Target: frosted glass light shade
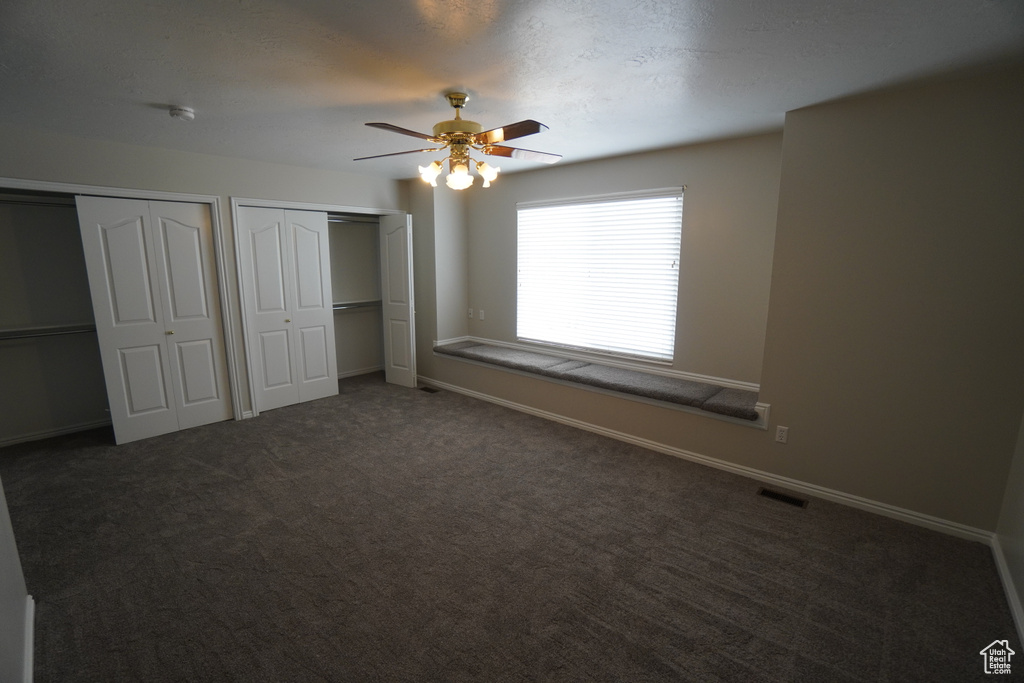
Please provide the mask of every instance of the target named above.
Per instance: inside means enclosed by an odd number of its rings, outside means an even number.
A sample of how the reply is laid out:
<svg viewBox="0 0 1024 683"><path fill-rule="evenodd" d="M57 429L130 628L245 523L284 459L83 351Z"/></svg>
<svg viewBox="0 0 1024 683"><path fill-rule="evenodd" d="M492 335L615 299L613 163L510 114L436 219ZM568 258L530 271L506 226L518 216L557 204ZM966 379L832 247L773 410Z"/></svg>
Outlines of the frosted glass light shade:
<svg viewBox="0 0 1024 683"><path fill-rule="evenodd" d="M439 176L442 170L441 165L435 161L428 166L418 166L418 170L423 180L435 187L437 186L436 178Z"/></svg>
<svg viewBox="0 0 1024 683"><path fill-rule="evenodd" d="M446 185L452 189L457 190L466 189L472 185L475 179L469 172L468 166L460 163L454 166L451 173L446 178Z"/></svg>

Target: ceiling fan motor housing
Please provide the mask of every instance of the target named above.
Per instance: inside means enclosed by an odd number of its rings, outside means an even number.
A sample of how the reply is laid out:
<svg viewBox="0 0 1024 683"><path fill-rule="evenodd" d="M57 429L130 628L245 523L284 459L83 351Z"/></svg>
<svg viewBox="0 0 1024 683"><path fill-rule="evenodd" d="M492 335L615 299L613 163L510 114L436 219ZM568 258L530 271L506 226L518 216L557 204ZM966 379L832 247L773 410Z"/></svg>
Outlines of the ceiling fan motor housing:
<svg viewBox="0 0 1024 683"><path fill-rule="evenodd" d="M439 122L433 128L433 137L440 137L446 136L451 138L460 134L468 136L476 135L482 131L482 125L476 122L457 118L456 119Z"/></svg>
<svg viewBox="0 0 1024 683"><path fill-rule="evenodd" d="M462 119L460 111L469 98L467 94L460 92L449 92L445 96L449 103L455 110L455 118L437 123L433 128L433 136L457 144L472 144L473 140L467 138L482 132L482 126L476 122Z"/></svg>

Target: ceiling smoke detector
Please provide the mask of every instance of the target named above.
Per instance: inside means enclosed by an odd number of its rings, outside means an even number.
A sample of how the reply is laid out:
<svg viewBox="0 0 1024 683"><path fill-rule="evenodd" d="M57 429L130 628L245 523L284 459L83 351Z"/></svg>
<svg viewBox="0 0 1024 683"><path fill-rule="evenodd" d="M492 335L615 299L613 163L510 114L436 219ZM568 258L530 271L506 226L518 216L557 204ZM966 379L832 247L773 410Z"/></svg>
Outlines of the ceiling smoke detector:
<svg viewBox="0 0 1024 683"><path fill-rule="evenodd" d="M195 117L195 112L193 108L181 106L170 106L169 113L172 118L184 121L192 121Z"/></svg>

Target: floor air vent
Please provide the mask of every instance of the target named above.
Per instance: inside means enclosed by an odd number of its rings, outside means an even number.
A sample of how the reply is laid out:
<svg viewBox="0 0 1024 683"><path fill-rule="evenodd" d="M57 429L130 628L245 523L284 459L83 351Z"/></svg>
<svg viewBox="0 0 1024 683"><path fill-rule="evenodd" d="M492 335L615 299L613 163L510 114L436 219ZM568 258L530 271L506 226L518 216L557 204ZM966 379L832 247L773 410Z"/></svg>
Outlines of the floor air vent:
<svg viewBox="0 0 1024 683"><path fill-rule="evenodd" d="M430 394L439 393L439 390L435 388L428 386L422 386L424 387L420 387L420 390Z"/></svg>
<svg viewBox="0 0 1024 683"><path fill-rule="evenodd" d="M758 495L798 507L805 508L808 503L808 501L776 491L762 487L757 491Z"/></svg>

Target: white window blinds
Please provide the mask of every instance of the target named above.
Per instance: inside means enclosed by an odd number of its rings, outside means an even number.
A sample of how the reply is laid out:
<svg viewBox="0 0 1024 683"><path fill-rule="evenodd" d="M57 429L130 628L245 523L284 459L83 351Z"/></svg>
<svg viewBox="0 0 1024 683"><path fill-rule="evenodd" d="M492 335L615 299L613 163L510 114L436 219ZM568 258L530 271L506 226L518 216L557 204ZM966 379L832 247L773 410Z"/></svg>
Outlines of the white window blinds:
<svg viewBox="0 0 1024 683"><path fill-rule="evenodd" d="M559 202L519 204L518 209L518 255L517 336L524 340L671 361L674 349L682 212L682 189L672 189Z"/></svg>

